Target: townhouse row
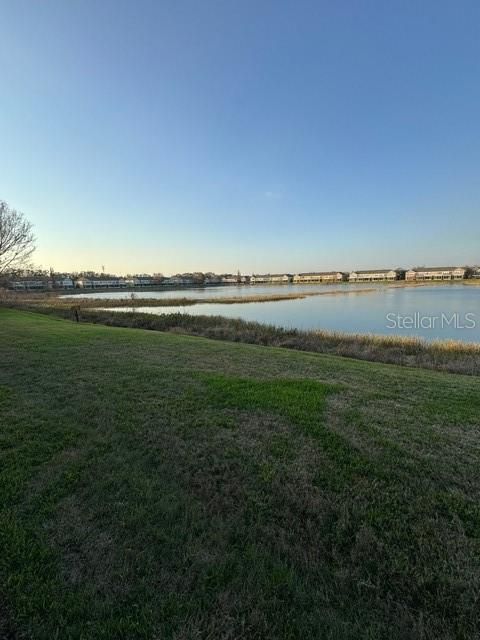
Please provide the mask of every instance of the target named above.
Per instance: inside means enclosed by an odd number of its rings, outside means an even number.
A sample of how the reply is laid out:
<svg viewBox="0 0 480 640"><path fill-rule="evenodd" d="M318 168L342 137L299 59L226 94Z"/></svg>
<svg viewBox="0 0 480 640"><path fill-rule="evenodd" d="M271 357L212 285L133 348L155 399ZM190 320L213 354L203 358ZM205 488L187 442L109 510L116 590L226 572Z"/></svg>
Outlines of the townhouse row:
<svg viewBox="0 0 480 640"><path fill-rule="evenodd" d="M271 274L253 275L250 279L250 284L276 284L292 282L298 284L318 283L363 282L391 282L403 280L412 281L434 281L463 280L469 275L474 278L480 278L480 267L469 270L464 267L423 267L408 270L400 269L388 269L360 270L349 272L332 271L299 273L294 275L290 274Z"/></svg>
<svg viewBox="0 0 480 640"><path fill-rule="evenodd" d="M146 277L144 278L118 278L114 277L96 278L82 278L62 277L53 279L48 277L18 277L8 283L8 288L19 291L51 290L56 289L71 290L76 288L89 289L117 289L135 287L143 287L154 286L161 283L153 278Z"/></svg>
<svg viewBox="0 0 480 640"><path fill-rule="evenodd" d="M179 274L169 277L144 275L131 277L75 277L70 276L46 277L31 277L16 278L8 283L9 288L19 291L24 290L30 291L52 289L120 289L162 286L191 286L247 284L286 284L290 283L301 284L350 282L355 283L409 281L451 281L462 280L468 277L480 279L480 267L469 268L463 267L422 267L408 270L396 269L357 270L348 273L340 271L308 272L295 274L278 273L274 274L254 274L250 276L238 274Z"/></svg>
<svg viewBox="0 0 480 640"><path fill-rule="evenodd" d="M178 274L170 277L158 276L117 277L113 276L95 277L87 277L57 276L53 278L45 275L39 276L16 277L8 282L8 287L13 290L22 291L48 290L61 289L65 290L80 289L120 289L165 286L191 286L235 284L248 284L250 280L249 276L227 274L223 275L193 273L195 274Z"/></svg>

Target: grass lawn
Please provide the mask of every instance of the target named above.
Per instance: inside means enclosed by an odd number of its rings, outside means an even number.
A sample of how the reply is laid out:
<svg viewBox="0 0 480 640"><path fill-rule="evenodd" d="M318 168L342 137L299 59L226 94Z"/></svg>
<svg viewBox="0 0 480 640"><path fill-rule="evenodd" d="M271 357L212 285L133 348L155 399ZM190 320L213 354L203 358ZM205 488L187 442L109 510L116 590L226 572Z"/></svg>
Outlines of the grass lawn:
<svg viewBox="0 0 480 640"><path fill-rule="evenodd" d="M345 358L131 329L74 323L39 314L0 309L0 638L69 639L235 640L240 639L469 639L480 637L480 378L350 360Z"/></svg>

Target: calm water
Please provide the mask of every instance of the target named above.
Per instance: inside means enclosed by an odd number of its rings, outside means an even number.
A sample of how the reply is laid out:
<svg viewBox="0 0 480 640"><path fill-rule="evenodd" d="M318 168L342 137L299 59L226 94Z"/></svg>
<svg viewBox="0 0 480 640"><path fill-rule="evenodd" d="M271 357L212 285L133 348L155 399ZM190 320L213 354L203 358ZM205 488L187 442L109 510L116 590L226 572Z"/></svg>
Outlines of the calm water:
<svg viewBox="0 0 480 640"><path fill-rule="evenodd" d="M413 288L393 288L371 285L306 285L284 285L280 286L247 286L151 292L139 292L138 296L159 298L234 296L259 294L290 293L301 291L345 291L340 295L324 295L302 299L272 302L224 305L211 303L185 307L171 307L139 308L138 311L157 314L179 312L195 315L217 315L261 322L289 328L334 330L352 333L368 333L418 336L428 339L452 339L480 343L480 287L460 285L428 286ZM126 297L126 292L91 293L91 297L104 298ZM375 291L354 294L362 289L373 289Z"/></svg>
<svg viewBox="0 0 480 640"><path fill-rule="evenodd" d="M326 291L368 288L375 285L364 284L352 285L346 283L337 285L292 285L253 285L194 287L175 289L168 289L156 291L143 291L139 288L134 292L137 297L161 299L192 298L239 297L257 295L287 294L289 293ZM82 293L82 297L102 299L116 299L128 298L133 291L119 290L115 291ZM61 296L68 298L73 297L78 294Z"/></svg>

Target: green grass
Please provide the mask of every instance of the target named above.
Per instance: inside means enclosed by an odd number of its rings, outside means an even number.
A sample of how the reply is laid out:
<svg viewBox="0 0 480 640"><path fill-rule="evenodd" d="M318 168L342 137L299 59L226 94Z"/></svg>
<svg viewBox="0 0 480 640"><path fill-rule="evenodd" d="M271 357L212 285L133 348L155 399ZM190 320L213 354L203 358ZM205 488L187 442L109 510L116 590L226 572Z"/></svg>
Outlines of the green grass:
<svg viewBox="0 0 480 640"><path fill-rule="evenodd" d="M287 329L261 323L219 316L193 315L186 313L157 314L103 310L82 309L78 315L79 322L83 322L185 334L243 343L286 348L315 353L322 353L390 364L398 364L471 375L480 375L480 344L455 341L426 341L416 337L351 334L339 332ZM33 311L71 320L74 316L72 310L48 305L23 307L12 306L21 310Z"/></svg>
<svg viewBox="0 0 480 640"><path fill-rule="evenodd" d="M133 329L74 323L50 316L0 308L0 637L47 639L232 639L243 638L422 639L471 639L479 636L480 560L480 378L373 363L332 356Z"/></svg>

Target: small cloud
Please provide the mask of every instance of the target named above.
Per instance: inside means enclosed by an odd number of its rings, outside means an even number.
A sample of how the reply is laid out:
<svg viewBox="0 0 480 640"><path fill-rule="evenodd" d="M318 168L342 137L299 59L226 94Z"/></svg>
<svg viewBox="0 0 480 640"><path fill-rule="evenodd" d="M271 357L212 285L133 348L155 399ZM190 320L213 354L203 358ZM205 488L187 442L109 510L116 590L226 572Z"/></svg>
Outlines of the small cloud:
<svg viewBox="0 0 480 640"><path fill-rule="evenodd" d="M264 197L269 200L277 200L282 199L283 195L280 191L265 191L264 193Z"/></svg>

